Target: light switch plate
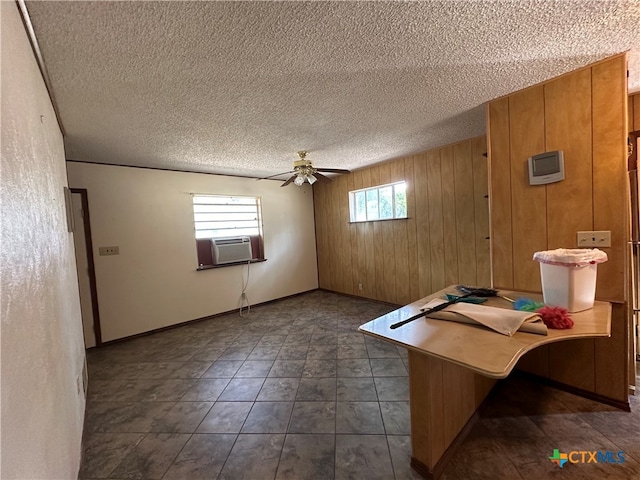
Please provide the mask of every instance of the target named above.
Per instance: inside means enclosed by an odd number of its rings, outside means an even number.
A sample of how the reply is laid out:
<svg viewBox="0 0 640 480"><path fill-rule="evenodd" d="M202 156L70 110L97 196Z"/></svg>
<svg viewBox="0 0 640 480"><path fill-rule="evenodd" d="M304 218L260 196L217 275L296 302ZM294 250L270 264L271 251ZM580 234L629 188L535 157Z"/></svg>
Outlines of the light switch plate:
<svg viewBox="0 0 640 480"><path fill-rule="evenodd" d="M99 255L102 256L115 255L119 255L119 247L117 246L111 246L107 247L99 247Z"/></svg>
<svg viewBox="0 0 640 480"><path fill-rule="evenodd" d="M577 234L577 245L579 248L594 247L602 248L611 247L611 231L578 231Z"/></svg>

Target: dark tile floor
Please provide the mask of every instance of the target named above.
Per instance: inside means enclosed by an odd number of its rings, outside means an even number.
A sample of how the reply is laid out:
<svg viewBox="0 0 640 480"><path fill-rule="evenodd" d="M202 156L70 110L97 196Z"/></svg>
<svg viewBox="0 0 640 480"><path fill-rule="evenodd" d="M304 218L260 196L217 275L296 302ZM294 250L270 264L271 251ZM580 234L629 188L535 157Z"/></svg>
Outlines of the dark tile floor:
<svg viewBox="0 0 640 480"><path fill-rule="evenodd" d="M388 305L317 291L252 309L242 317L233 314L88 351L89 385L81 478L192 480L333 479L420 479L410 468L410 435L407 351L357 333L357 326L390 310ZM536 479L559 478L592 479L640 479L640 400L632 397L632 413L627 413L515 377L501 383L481 418L443 475L445 479ZM617 464L567 464L561 469L547 460L555 447L561 451L582 450L624 451L626 462Z"/></svg>

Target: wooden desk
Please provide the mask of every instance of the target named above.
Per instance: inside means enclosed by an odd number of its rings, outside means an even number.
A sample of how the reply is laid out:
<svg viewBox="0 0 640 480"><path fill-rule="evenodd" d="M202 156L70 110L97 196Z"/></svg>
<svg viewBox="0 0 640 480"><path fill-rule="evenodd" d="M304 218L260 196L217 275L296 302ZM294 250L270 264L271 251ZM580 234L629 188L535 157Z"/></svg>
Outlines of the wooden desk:
<svg viewBox="0 0 640 480"><path fill-rule="evenodd" d="M518 332L509 337L482 327L434 319L422 318L394 330L390 329L390 325L418 313L423 305L433 298L444 298L444 293L459 293L452 286L364 324L358 329L363 333L407 348L409 355L409 369L412 455L411 466L427 478L438 478L455 448L455 441L463 439L465 429L496 381L509 375L520 357L536 347L554 342L577 338L610 336L611 304L597 301L592 309L571 314L575 327L567 330L550 330L547 336ZM541 295L501 290L500 293L511 298L525 297L541 301ZM503 298L489 298L485 305L510 309L513 305Z"/></svg>

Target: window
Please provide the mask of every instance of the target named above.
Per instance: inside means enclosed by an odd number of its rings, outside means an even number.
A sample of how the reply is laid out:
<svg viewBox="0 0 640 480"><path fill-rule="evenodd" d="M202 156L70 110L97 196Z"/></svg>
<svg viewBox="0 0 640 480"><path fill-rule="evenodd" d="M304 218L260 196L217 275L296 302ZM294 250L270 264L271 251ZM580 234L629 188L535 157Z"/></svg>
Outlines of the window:
<svg viewBox="0 0 640 480"><path fill-rule="evenodd" d="M213 239L244 239L248 236L251 247L251 254L252 260L264 260L263 247L261 207L260 197L208 195L193 194L193 205L195 233L198 257L198 268L201 269L247 262L245 260L233 261L232 259L223 263L215 258L215 248L213 248ZM235 250L242 250L238 245ZM228 246L227 251L232 250Z"/></svg>
<svg viewBox="0 0 640 480"><path fill-rule="evenodd" d="M357 190L349 192L350 222L360 222L376 220L407 218L406 185L405 181Z"/></svg>

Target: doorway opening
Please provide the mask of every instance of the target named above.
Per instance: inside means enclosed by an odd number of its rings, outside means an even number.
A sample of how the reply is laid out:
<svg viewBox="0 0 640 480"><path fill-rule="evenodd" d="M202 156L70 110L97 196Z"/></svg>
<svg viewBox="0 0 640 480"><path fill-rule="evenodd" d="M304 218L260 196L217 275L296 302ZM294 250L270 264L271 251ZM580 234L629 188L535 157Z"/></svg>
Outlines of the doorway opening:
<svg viewBox="0 0 640 480"><path fill-rule="evenodd" d="M100 347L102 343L94 261L90 222L87 189L70 188L72 196L72 207L75 226L74 235L74 241L80 300L84 337L86 348Z"/></svg>

